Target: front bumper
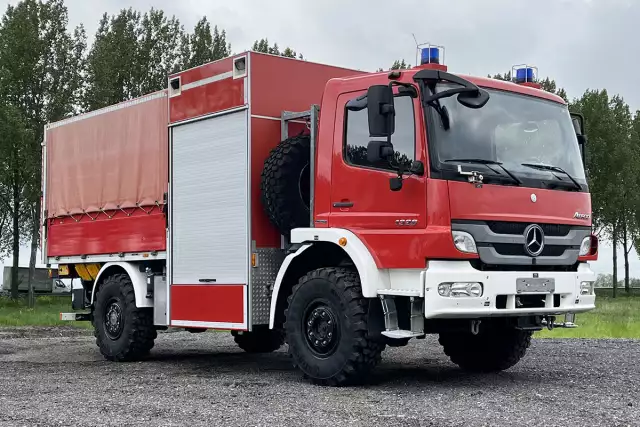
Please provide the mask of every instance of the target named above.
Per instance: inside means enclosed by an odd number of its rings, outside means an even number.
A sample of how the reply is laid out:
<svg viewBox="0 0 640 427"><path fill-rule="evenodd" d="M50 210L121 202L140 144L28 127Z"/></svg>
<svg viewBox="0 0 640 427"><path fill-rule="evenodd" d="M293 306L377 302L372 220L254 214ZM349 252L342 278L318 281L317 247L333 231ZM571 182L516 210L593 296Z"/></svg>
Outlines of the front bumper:
<svg viewBox="0 0 640 427"><path fill-rule="evenodd" d="M535 272L523 271L494 271L490 272L480 271L472 267L468 261L430 261L425 274L425 318L469 318L503 316L544 315L557 315L584 312L595 308L595 295L580 295L580 282L595 282L596 276L587 263L580 264L577 272L537 272L539 278L555 279L555 289L553 293L517 293L516 288L517 279L534 277ZM483 284L483 296L459 298L441 296L438 292L438 284L450 282L478 282ZM544 306L531 307L527 304L520 305L527 295L542 295L544 299Z"/></svg>

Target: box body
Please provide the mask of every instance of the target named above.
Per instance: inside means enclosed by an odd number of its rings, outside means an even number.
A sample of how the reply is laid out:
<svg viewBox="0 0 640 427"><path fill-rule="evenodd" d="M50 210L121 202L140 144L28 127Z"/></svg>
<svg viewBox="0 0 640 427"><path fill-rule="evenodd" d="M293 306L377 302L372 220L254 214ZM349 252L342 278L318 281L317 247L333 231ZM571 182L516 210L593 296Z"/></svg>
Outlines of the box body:
<svg viewBox="0 0 640 427"><path fill-rule="evenodd" d="M270 152L282 139L282 111L307 111L314 104L320 104L325 86L330 79L356 75L357 71L265 54L246 52L169 76L167 90L46 126L44 195L46 227L43 252L47 263L101 262L129 260L166 259L167 270L165 319L155 319L158 324L187 327L249 329L251 325L268 323L270 290L284 256L281 236L265 215L260 200L260 182L263 165ZM304 121L288 123L288 134L309 133Z"/></svg>

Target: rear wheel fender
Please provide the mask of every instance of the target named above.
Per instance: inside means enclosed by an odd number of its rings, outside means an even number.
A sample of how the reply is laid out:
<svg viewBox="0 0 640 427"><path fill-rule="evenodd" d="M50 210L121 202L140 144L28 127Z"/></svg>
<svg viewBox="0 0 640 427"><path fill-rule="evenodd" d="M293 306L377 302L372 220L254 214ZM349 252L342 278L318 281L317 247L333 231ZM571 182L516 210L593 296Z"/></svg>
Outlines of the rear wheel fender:
<svg viewBox="0 0 640 427"><path fill-rule="evenodd" d="M122 273L127 274L131 280L132 285L134 290L136 306L139 308L150 307L154 306L152 298L146 298L147 291L146 278L145 273L140 271L137 264L126 262L112 262L104 265L99 272L93 286L91 297L91 306L95 303L96 292L107 277L113 274Z"/></svg>

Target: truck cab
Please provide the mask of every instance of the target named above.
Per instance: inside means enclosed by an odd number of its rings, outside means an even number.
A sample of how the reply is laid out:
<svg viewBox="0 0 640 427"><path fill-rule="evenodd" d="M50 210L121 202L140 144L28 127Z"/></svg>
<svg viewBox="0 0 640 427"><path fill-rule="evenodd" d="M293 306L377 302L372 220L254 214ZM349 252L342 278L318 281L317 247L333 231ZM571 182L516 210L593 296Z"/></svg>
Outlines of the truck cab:
<svg viewBox="0 0 640 427"><path fill-rule="evenodd" d="M505 277L515 284L514 274L530 278L527 285L553 278L563 308L584 311L595 307L592 286L584 284L585 295L577 285L595 280L587 265L596 255L597 246L591 234L591 203L578 137L583 131L575 127L565 102L560 97L533 87L485 78L459 77L428 66L417 69L330 81L320 111L336 120L321 121L319 129L315 192L315 227L344 228L354 233L371 252L378 268L389 270L425 269L436 281L430 291L448 294L452 289L440 283L457 282L452 290L460 295L450 302L456 307L450 314L438 307L426 317L441 317L487 313L502 315L522 313L522 306L534 311L560 307L557 301L531 301L490 283ZM369 91L386 87L393 113L388 116L370 111ZM462 87L459 80L482 93L480 104L469 106L455 98L460 94L436 98L445 91ZM466 292L468 298L482 298L471 303L464 300ZM458 282L461 274L468 282Z"/></svg>

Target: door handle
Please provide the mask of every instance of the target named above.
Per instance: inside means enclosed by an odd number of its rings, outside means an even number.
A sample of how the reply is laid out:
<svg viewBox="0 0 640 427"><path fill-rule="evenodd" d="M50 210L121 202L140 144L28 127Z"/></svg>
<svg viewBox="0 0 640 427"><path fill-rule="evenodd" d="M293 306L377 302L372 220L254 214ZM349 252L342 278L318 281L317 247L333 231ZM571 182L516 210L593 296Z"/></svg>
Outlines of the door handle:
<svg viewBox="0 0 640 427"><path fill-rule="evenodd" d="M349 201L344 201L342 202L335 202L333 203L333 207L338 208L348 208L353 207L354 203Z"/></svg>

